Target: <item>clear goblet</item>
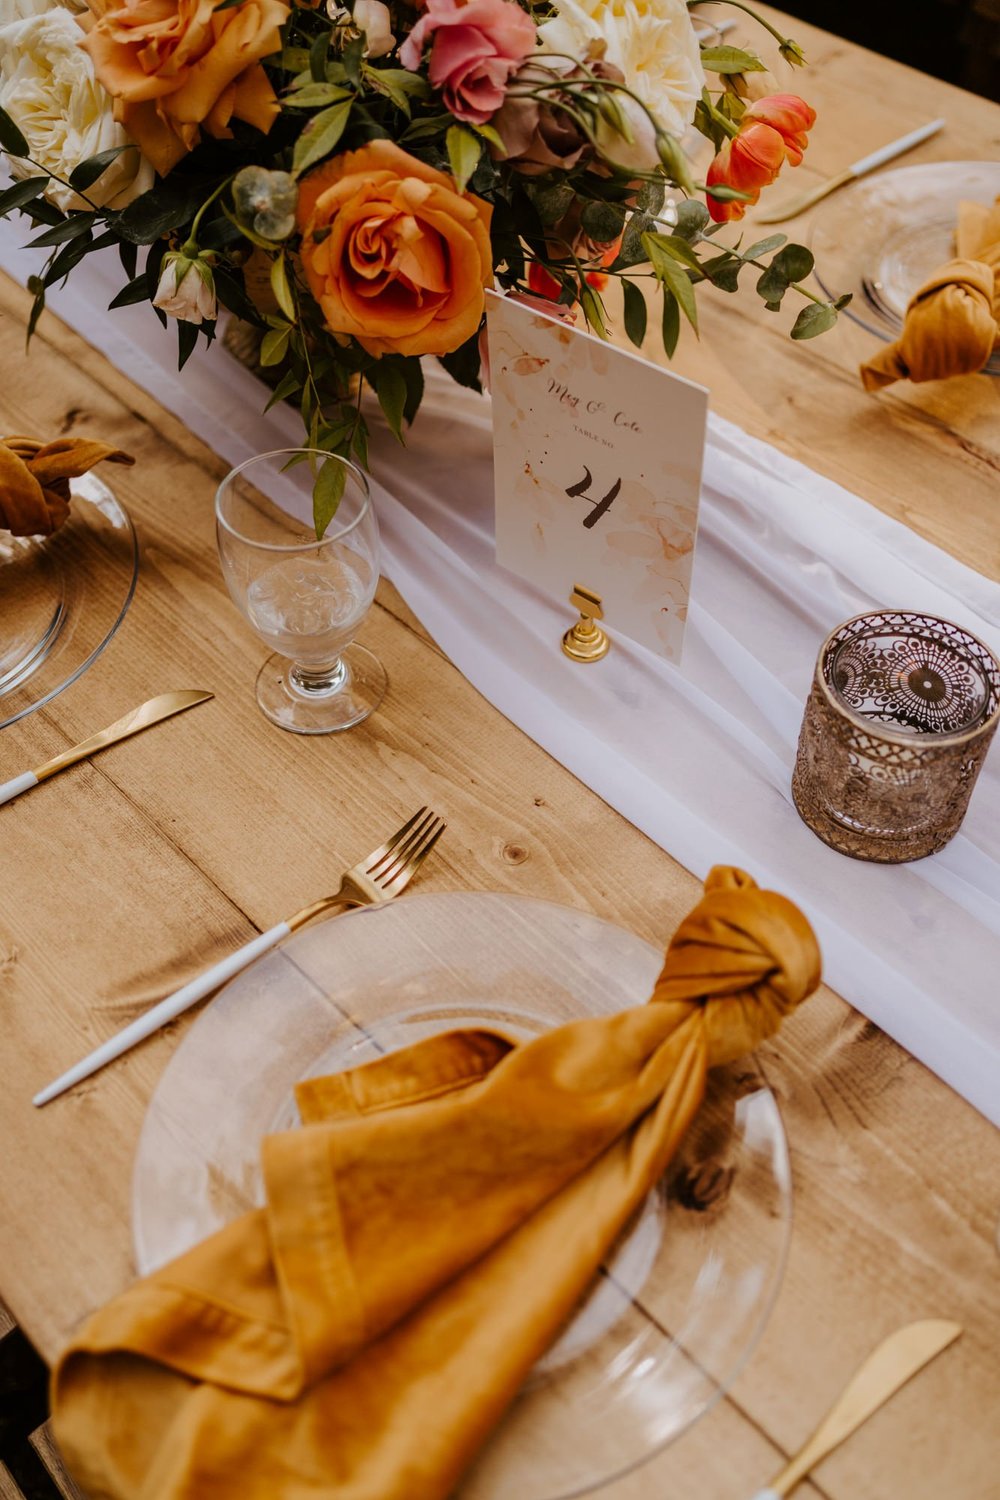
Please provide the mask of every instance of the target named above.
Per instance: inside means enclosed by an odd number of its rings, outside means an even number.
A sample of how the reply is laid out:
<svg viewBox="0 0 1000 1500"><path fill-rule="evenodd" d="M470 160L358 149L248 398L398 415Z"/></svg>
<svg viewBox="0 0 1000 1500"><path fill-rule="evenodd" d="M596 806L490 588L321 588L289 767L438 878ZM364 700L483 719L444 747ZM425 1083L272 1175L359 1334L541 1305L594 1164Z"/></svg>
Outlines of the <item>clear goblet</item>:
<svg viewBox="0 0 1000 1500"><path fill-rule="evenodd" d="M234 602L274 654L266 660L256 679L257 702L266 716L281 727L299 734L322 734L346 729L366 718L381 702L388 680L377 657L353 639L372 602L379 576L379 533L366 480L354 464L316 450L290 449L261 454L233 469L219 485L215 502L218 545L224 579ZM312 518L312 489L319 465L337 465L345 472L341 503L321 538L317 539Z"/></svg>

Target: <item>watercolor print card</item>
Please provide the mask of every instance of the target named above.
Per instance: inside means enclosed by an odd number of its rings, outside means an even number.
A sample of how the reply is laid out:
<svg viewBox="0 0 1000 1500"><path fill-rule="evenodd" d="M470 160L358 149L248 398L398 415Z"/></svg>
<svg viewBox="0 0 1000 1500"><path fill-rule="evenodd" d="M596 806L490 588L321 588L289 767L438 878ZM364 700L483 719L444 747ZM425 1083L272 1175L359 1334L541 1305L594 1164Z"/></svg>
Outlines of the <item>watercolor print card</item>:
<svg viewBox="0 0 1000 1500"><path fill-rule="evenodd" d="M486 294L493 415L497 561L563 601L578 583L602 598L605 624L672 660L679 660L690 587L707 419L707 390L570 325L495 294Z"/></svg>

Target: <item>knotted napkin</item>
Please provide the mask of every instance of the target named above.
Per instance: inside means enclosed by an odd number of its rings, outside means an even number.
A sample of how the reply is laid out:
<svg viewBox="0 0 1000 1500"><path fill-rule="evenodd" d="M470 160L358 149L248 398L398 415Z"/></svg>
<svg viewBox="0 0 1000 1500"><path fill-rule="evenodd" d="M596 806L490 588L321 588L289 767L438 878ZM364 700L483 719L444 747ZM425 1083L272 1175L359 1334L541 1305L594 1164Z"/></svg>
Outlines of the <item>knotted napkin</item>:
<svg viewBox="0 0 1000 1500"><path fill-rule="evenodd" d="M70 500L69 479L81 476L103 460L130 465L135 460L122 450L94 439L64 437L45 443L25 436L11 436L0 440L0 530L7 530L18 536L50 535L68 519Z"/></svg>
<svg viewBox="0 0 1000 1500"><path fill-rule="evenodd" d="M89 1320L56 1364L52 1388L55 1434L71 1469L92 1500L305 1500L441 1500L450 1494L538 1359L574 1311L615 1240L664 1170L703 1096L708 1068L742 1056L768 1037L820 981L819 953L811 928L796 907L734 868L711 872L701 902L677 929L649 1003L624 1012L573 1022L521 1044L493 1031L466 1030L436 1036L351 1072L302 1083L296 1091L304 1126L263 1141L266 1203L125 1292Z"/></svg>
<svg viewBox="0 0 1000 1500"><path fill-rule="evenodd" d="M920 382L980 371L1000 344L1000 198L993 207L976 203L961 203L956 234L956 258L943 265L918 290L908 305L902 334L860 367L864 387L871 392L904 378Z"/></svg>

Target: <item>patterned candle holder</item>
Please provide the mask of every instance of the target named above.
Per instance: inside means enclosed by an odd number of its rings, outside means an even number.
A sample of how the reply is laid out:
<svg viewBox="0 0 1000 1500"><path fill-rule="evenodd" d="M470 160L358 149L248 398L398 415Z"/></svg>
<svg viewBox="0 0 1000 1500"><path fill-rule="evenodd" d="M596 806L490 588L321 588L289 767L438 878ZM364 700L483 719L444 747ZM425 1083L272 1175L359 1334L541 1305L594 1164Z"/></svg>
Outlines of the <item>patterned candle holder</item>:
<svg viewBox="0 0 1000 1500"><path fill-rule="evenodd" d="M977 777L1000 719L1000 664L984 644L960 627L930 615L898 611L884 611L854 617L835 629L822 646L802 726L792 787L795 804L804 821L823 841L844 854L868 861L895 863L918 859L940 850L958 831Z"/></svg>

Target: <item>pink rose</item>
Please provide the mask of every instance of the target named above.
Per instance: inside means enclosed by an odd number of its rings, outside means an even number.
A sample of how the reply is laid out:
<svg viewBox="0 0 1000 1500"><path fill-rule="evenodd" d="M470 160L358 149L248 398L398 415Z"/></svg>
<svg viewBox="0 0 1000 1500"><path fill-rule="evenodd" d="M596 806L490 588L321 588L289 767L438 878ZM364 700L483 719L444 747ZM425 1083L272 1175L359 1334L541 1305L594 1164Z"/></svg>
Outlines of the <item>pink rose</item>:
<svg viewBox="0 0 1000 1500"><path fill-rule="evenodd" d="M536 45L536 29L533 19L512 0L428 0L422 15L398 53L404 67L414 72L419 68L425 49L430 45L429 80L434 86L441 89L446 107L458 119L475 124L485 124L503 104L509 79Z"/></svg>

